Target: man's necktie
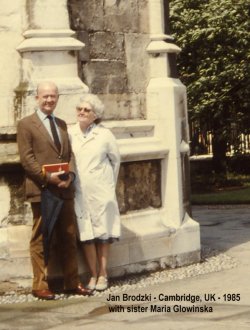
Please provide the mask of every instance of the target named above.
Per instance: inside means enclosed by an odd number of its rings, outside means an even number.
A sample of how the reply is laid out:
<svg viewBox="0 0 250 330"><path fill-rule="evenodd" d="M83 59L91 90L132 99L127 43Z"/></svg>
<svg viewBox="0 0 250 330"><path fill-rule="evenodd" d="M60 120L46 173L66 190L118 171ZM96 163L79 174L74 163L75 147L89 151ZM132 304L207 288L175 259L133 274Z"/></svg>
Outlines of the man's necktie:
<svg viewBox="0 0 250 330"><path fill-rule="evenodd" d="M47 118L48 118L50 122L50 126L54 141L55 144L59 152L61 149L61 145L57 131L54 121L51 115L48 115Z"/></svg>

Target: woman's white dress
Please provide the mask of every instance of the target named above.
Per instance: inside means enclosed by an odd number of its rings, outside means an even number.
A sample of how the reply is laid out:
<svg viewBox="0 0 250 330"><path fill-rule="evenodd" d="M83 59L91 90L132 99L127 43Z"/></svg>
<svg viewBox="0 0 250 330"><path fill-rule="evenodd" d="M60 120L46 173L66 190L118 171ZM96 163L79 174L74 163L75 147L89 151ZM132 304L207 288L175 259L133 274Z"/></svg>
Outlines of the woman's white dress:
<svg viewBox="0 0 250 330"><path fill-rule="evenodd" d="M115 190L120 164L120 156L116 140L110 130L100 125L94 126L85 138L77 122L69 131L73 154L75 161L76 173L75 188L76 186L75 199L75 210L77 219L79 238L82 241L88 241L97 238L104 240L115 238L119 238L120 234L120 215Z"/></svg>

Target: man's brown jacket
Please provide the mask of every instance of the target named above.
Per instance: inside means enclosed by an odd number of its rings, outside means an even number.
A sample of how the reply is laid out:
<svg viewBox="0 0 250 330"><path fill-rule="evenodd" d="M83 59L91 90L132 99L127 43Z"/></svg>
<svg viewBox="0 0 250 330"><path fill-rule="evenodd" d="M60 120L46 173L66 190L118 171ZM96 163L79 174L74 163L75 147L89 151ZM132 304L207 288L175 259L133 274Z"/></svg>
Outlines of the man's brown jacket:
<svg viewBox="0 0 250 330"><path fill-rule="evenodd" d="M26 193L27 199L31 202L40 202L41 198L41 189L47 186L51 191L53 193L63 199L72 199L74 196L74 191L72 183L69 188L59 188L54 185L47 185L47 179L42 172L42 165L46 164L50 164L68 162L70 163L70 170L73 170L71 158L71 148L67 131L67 126L65 122L59 118L55 118L56 122L60 132L61 140L61 152L58 151L53 141L44 125L41 121L36 113L35 113L20 120L17 127L17 139L21 163L26 173Z"/></svg>

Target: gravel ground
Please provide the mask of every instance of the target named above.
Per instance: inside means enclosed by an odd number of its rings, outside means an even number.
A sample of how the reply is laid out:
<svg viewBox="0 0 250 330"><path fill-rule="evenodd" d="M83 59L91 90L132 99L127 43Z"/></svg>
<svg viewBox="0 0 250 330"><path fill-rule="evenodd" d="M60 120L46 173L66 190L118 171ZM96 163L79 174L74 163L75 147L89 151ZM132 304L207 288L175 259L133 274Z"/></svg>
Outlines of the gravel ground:
<svg viewBox="0 0 250 330"><path fill-rule="evenodd" d="M93 296L100 297L110 293L118 293L125 291L147 287L154 284L167 282L210 273L237 267L238 263L236 259L229 256L224 253L205 247L203 247L201 251L201 262L199 263L183 267L172 269L166 269L154 272L143 274L130 275L125 278L111 280L109 288L103 292L95 292ZM5 292L0 293L0 304L9 304L29 302L37 301L38 299L21 289L15 288L13 284L6 285ZM76 299L80 296L71 296L62 294L58 294L55 298L60 300L67 299Z"/></svg>

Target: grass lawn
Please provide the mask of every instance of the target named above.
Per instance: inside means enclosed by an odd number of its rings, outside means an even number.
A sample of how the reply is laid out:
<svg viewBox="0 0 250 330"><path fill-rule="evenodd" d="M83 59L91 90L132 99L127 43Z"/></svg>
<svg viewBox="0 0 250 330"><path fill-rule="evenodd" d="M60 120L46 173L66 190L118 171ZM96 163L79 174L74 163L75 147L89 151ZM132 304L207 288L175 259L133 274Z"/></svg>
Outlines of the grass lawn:
<svg viewBox="0 0 250 330"><path fill-rule="evenodd" d="M242 156L233 166L233 159L228 159L228 169L226 173L222 175L216 174L212 167L211 160L191 162L191 171L190 175L191 187L191 200L192 204L250 204L250 169L249 171L250 153L248 157ZM230 170L230 168L234 168L234 170ZM234 159L235 162L238 159Z"/></svg>
<svg viewBox="0 0 250 330"><path fill-rule="evenodd" d="M191 203L195 205L208 204L206 205L219 204L250 204L250 188L248 185L247 187L228 189L223 190L209 193L195 193L191 194Z"/></svg>

